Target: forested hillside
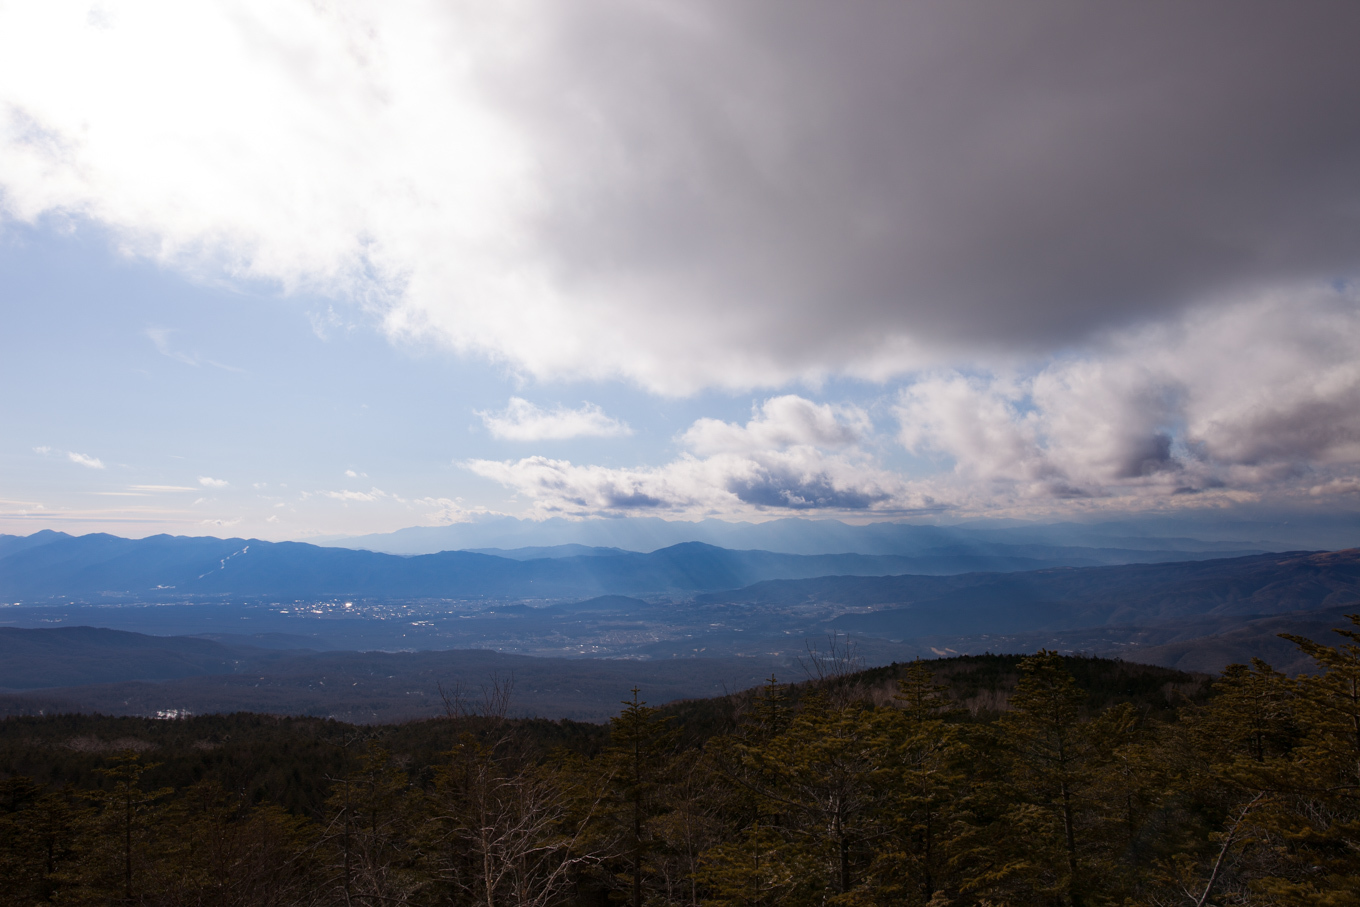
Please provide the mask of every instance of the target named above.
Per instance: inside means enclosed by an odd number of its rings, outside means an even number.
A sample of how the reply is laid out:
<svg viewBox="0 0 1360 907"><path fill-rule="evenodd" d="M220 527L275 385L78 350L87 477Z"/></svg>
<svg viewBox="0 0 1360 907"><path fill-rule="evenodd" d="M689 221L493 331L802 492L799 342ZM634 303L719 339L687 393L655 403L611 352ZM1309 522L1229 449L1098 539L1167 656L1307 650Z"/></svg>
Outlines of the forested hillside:
<svg viewBox="0 0 1360 907"><path fill-rule="evenodd" d="M674 904L1354 904L1360 884L1360 619L1357 614L1338 649L1294 639L1317 663L1319 673L1291 678L1262 663L1232 668L1218 679L1094 658L978 656L857 671L843 652L810 655L808 682L652 709L636 692L609 726L504 718L512 689L494 682L474 695L446 689L446 719L368 729L315 719L236 715L167 720L60 716L0 722L0 887L10 903L193 905Z"/></svg>

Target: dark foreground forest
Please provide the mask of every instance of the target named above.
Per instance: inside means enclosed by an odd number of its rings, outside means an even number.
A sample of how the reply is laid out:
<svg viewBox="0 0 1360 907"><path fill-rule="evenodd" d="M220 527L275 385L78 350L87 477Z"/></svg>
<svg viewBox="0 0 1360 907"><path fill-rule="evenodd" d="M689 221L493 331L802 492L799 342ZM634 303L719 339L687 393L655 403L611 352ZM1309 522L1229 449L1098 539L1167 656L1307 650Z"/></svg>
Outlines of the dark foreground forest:
<svg viewBox="0 0 1360 907"><path fill-rule="evenodd" d="M1292 679L1259 662L1231 668L1215 679L1097 658L977 656L854 672L836 652L811 659L812 681L654 709L635 696L609 726L505 718L512 685L494 682L474 696L448 690L446 719L383 727L244 714L161 720L76 716L9 719L0 724L0 896L5 904L271 905L606 904L820 905L947 904L1360 905L1360 615L1338 648L1293 639L1318 664L1316 673Z"/></svg>

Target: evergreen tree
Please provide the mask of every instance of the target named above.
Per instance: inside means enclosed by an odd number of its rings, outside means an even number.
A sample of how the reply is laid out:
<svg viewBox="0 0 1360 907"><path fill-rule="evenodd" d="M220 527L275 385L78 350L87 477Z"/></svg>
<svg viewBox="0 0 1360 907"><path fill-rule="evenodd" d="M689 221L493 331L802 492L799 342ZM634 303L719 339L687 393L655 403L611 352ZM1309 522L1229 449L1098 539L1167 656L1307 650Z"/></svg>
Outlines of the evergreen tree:
<svg viewBox="0 0 1360 907"><path fill-rule="evenodd" d="M868 883L861 873L872 861L872 844L885 833L886 818L882 810L890 758L886 712L861 703L833 706L820 691L806 696L799 711L783 732L766 740L757 739L738 748L742 763L734 777L761 800L763 820L745 829L743 848L729 847L720 856L726 875L711 870L707 876L726 902L741 903L749 891L786 889L785 898L799 890L814 902L828 898L837 903L854 903ZM759 874L755 880L745 877L747 871Z"/></svg>
<svg viewBox="0 0 1360 907"><path fill-rule="evenodd" d="M1259 822L1273 843L1271 867L1253 886L1276 903L1287 905L1360 905L1360 614L1346 616L1356 629L1334 629L1346 642L1334 648L1298 636L1283 634L1314 660L1320 673L1299 678L1294 687L1299 740L1281 774L1280 792Z"/></svg>
<svg viewBox="0 0 1360 907"><path fill-rule="evenodd" d="M50 902L58 893L62 876L67 872L76 853L78 830L88 823L87 809L74 802L67 791L47 791L27 777L14 777L0 782L0 891L5 891L15 904L36 904Z"/></svg>
<svg viewBox="0 0 1360 907"><path fill-rule="evenodd" d="M622 874L627 880L632 907L642 907L649 876L654 875L650 857L657 842L652 821L664 812L665 805L664 788L672 780L677 734L669 725L669 720L639 698L640 690L634 686L631 701L623 701L624 710L611 721L609 744L602 755L601 766L604 770L606 783L614 798L613 808L608 814L626 870Z"/></svg>
<svg viewBox="0 0 1360 907"><path fill-rule="evenodd" d="M334 781L332 793L327 800L328 820L320 841L331 857L330 889L336 902L346 907L411 903L422 882L413 870L419 855L411 845L414 836L415 792L409 788L406 775L394 766L387 750L371 743L360 757L357 769Z"/></svg>
<svg viewBox="0 0 1360 907"><path fill-rule="evenodd" d="M218 783L206 781L191 786L165 808L160 821L172 834L161 836L160 861L172 869L163 886L165 903L204 907L291 907L310 903L323 879L311 845L316 830L310 823L271 804L253 805L241 794L225 792Z"/></svg>
<svg viewBox="0 0 1360 907"><path fill-rule="evenodd" d="M968 800L966 764L971 755L958 726L947 721L963 714L948 694L949 686L937 682L929 666L919 659L906 666L894 699L900 707L889 714L889 745L892 758L888 771L885 808L889 815L892 834L880 849L870 872L878 897L891 896L895 902L927 903L945 889L958 886L947 871L959 843L960 817Z"/></svg>
<svg viewBox="0 0 1360 907"><path fill-rule="evenodd" d="M1080 710L1085 697L1057 653L1044 650L1020 662L1021 677L1010 700L1011 710L1000 721L1000 732L1013 761L1016 785L1037 812L1021 808L1016 811L1017 828L1029 832L1025 843L1036 846L1031 852L1030 866L1036 886L1063 893L1073 907L1081 905L1090 881L1084 874L1077 839L1082 794L1090 779L1090 745L1080 721Z"/></svg>
<svg viewBox="0 0 1360 907"><path fill-rule="evenodd" d="M67 871L61 874L60 887L69 899L77 903L95 903L106 902L132 904L147 900L156 893L158 874L155 863L157 839L167 830L160 821L159 806L174 791L167 788L143 791L143 775L158 767L158 763L144 763L136 752L127 751L111 759L110 764L94 772L108 786L85 794L96 810L86 814L76 858L67 862Z"/></svg>

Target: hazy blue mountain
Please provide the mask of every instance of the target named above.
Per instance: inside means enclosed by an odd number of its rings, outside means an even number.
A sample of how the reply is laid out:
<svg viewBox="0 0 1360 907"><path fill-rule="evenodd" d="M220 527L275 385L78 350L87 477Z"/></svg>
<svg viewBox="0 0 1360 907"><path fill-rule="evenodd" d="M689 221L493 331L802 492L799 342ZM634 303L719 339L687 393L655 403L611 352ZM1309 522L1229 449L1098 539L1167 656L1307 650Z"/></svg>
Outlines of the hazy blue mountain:
<svg viewBox="0 0 1360 907"><path fill-rule="evenodd" d="M42 530L27 536L0 535L0 558L32 548L36 548L61 539L70 538L67 534L51 530Z"/></svg>
<svg viewBox="0 0 1360 907"><path fill-rule="evenodd" d="M530 560L546 558L557 558L581 556L611 556L636 552L614 547L591 546L575 544L562 544L564 545L538 546L508 549L502 548L474 548L460 549L474 553L485 554L517 560Z"/></svg>
<svg viewBox="0 0 1360 907"><path fill-rule="evenodd" d="M857 555L790 555L756 550L734 551L700 543L684 543L648 553L629 552L522 560L464 551L450 551L410 557L290 542L272 543L257 540L159 536L134 541L100 533L78 537L46 532L38 542L12 543L9 553L0 555L0 598L15 600L143 599L226 596L294 598L344 596L399 598L583 598L604 594L674 594L735 588L772 578L799 578L836 574L861 575L1026 570L1064 561L950 551L921 557Z"/></svg>
<svg viewBox="0 0 1360 907"><path fill-rule="evenodd" d="M1207 534L1193 537L1183 526L1146 526L1130 521L1104 524L992 522L947 526L894 522L852 525L838 521L786 518L760 523L730 522L713 519L689 522L643 517L573 521L558 518L540 521L493 516L441 527L415 527L384 534L324 540L326 545L402 554L421 554L449 550L537 550L573 545L649 551L686 542L701 542L721 547L807 555L851 552L870 555L1026 557L1071 562L1084 556L1087 563L1123 563L1149 559L1178 560L1197 553L1221 556L1301 547L1330 548L1360 543L1360 523L1337 544L1282 544L1270 534L1281 527L1263 524L1237 528L1228 542L1213 535L1214 525L1201 526Z"/></svg>

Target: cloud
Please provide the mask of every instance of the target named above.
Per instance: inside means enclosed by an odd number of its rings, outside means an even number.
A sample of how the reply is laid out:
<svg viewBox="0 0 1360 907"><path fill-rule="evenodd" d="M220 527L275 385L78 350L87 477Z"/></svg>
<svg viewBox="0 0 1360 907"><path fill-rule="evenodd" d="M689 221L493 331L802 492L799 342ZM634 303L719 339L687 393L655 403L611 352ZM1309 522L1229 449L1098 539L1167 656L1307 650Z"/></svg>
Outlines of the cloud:
<svg viewBox="0 0 1360 907"><path fill-rule="evenodd" d="M490 510L481 506L467 507L462 498L426 497L413 501L416 506L430 509L422 521L429 525L444 525L455 523L470 522L480 517L489 516L505 516L501 512Z"/></svg>
<svg viewBox="0 0 1360 907"><path fill-rule="evenodd" d="M384 500L388 500L400 503L406 503L405 499L395 494L391 494L373 487L369 492L360 492L347 490L339 491L322 491L322 495L329 498L346 502L364 502L369 503Z"/></svg>
<svg viewBox="0 0 1360 907"><path fill-rule="evenodd" d="M105 469L105 464L98 458L73 451L61 451L45 445L32 447L33 452L42 456L54 456L75 464L81 465L88 468L101 470Z"/></svg>
<svg viewBox="0 0 1360 907"><path fill-rule="evenodd" d="M796 395L785 395L766 400L754 408L752 420L741 426L709 418L697 420L680 438L681 443L700 455L716 453L781 449L796 445L839 448L854 444L872 431L872 425L866 413L857 406L818 404Z"/></svg>
<svg viewBox="0 0 1360 907"><path fill-rule="evenodd" d="M1332 497L1343 495L1360 494L1360 477L1351 476L1343 478L1333 479L1328 482L1309 488L1309 494L1315 497Z"/></svg>
<svg viewBox="0 0 1360 907"><path fill-rule="evenodd" d="M69 461L89 468L103 470L105 466L100 459L72 451L67 453L67 457Z"/></svg>
<svg viewBox="0 0 1360 907"><path fill-rule="evenodd" d="M739 516L773 512L1005 514L1023 516L1079 511L1219 506L1250 500L1324 502L1355 493L1360 450L1360 292L1343 286L1262 293L1138 330L1113 331L1058 358L1006 372L939 370L920 375L884 401L898 422L896 439L917 461L893 469L883 463L884 441L864 408L783 394L757 404L746 424L700 418L678 437L686 453L661 465L616 468L538 456L506 461L475 460L466 464L475 473L510 488L538 512L577 515L641 512Z"/></svg>
<svg viewBox="0 0 1360 907"><path fill-rule="evenodd" d="M228 481L205 476L198 477L199 486L214 488L219 488L226 487L229 483Z"/></svg>
<svg viewBox="0 0 1360 907"><path fill-rule="evenodd" d="M583 437L616 437L629 435L633 432L627 425L606 415L599 406L587 403L576 409L567 409L559 405L550 410L545 410L522 398L511 397L505 410L499 413L476 412L494 438L515 441L562 440Z"/></svg>
<svg viewBox="0 0 1360 907"><path fill-rule="evenodd" d="M189 486L163 485L131 485L130 488L135 491L159 493L168 493L187 492L196 490Z"/></svg>
<svg viewBox="0 0 1360 907"><path fill-rule="evenodd" d="M203 362L220 369L236 373L245 373L244 369L224 364L211 359L202 359L171 348L170 343L170 337L175 331L165 328L149 328L144 332L152 341L158 352L167 357L191 366L198 367Z"/></svg>
<svg viewBox="0 0 1360 907"><path fill-rule="evenodd" d="M145 333L160 354L180 362L197 367L199 363L196 359L181 352L172 349L169 342L170 335L174 332L170 329L162 328L147 328Z"/></svg>
<svg viewBox="0 0 1360 907"><path fill-rule="evenodd" d="M646 512L674 515L731 516L764 512L818 511L893 514L915 513L938 510L930 496L915 493L906 483L862 458L824 456L805 448L790 452L743 456L726 454L702 459L687 455L663 466L647 468L618 468L579 464L538 456L512 461L471 460L466 464L474 473L497 482L530 500L537 513L582 516Z"/></svg>
<svg viewBox="0 0 1360 907"><path fill-rule="evenodd" d="M1360 120L1336 114L1360 105L1360 60L1350 39L1360 25L1356 5L1207 2L1191 4L856 4L853 9L765 2L444 3L164 2L129 5L97 24L83 2L10 5L0 18L0 189L9 218L90 220L111 231L121 249L206 280L271 281L284 291L342 298L379 319L387 333L491 358L536 378L623 378L663 393L766 386L842 372L875 379L1006 354L1043 354L1117 325L1147 323L1233 293L1331 279L1360 265Z"/></svg>
<svg viewBox="0 0 1360 907"><path fill-rule="evenodd" d="M705 418L695 423L680 439L693 451L658 467L619 468L580 464L539 456L507 461L473 460L466 464L474 473L502 484L530 500L539 513L581 515L639 512L716 515L810 511L897 514L937 510L936 501L882 467L854 445L870 428L867 416L856 407L816 404L797 396L782 396L759 403L751 421L742 426Z"/></svg>
<svg viewBox="0 0 1360 907"><path fill-rule="evenodd" d="M900 390L895 408L901 443L913 453L947 457L958 483L978 494L1012 492L1023 497L1130 496L1163 500L1190 493L1324 494L1319 488L1340 492L1360 462L1360 348L1360 297L1354 291L1316 288L1310 293L1268 293L1248 302L1190 313L1175 321L1142 331L1113 333L1105 343L1051 362L1027 377L939 372Z"/></svg>

